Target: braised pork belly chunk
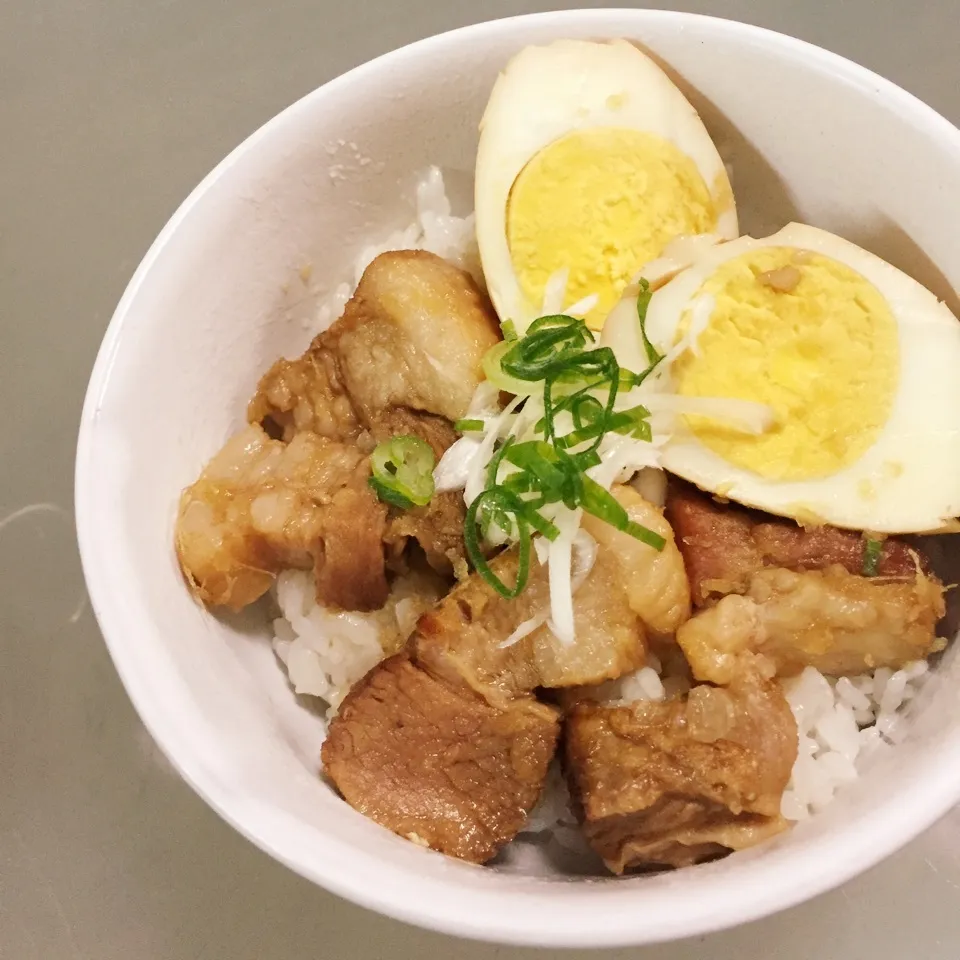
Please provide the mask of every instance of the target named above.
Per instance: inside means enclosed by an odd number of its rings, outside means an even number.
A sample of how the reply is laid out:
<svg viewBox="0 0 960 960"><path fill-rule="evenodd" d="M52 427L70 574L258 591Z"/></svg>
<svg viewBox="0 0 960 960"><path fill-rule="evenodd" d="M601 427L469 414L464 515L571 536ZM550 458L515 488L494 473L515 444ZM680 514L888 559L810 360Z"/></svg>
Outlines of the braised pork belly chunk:
<svg viewBox="0 0 960 960"><path fill-rule="evenodd" d="M735 654L748 651L765 657L779 676L790 676L809 666L832 676L856 675L881 667L896 669L932 654L939 646L935 629L944 612L943 587L932 578L916 572L911 580L883 582L852 575L839 565L824 570L796 572L779 568L764 569L751 578L745 595L729 595L686 623L676 637L698 679L721 683L736 670Z"/></svg>
<svg viewBox="0 0 960 960"><path fill-rule="evenodd" d="M337 330L337 353L343 382L362 421L372 428L383 411L400 406L455 420L464 414L479 381L483 355L501 339L499 324L488 303L469 275L434 255L423 251L400 251L381 255L367 268L352 300L348 303Z"/></svg>
<svg viewBox="0 0 960 960"><path fill-rule="evenodd" d="M269 438L260 426L250 425L229 441L181 497L176 542L180 562L195 592L205 603L240 609L267 592L276 574L285 568L312 568L316 571L318 599L333 606L370 610L382 605L388 593L381 542L386 529L387 511L368 487L369 463L355 448L305 431L286 444Z"/></svg>
<svg viewBox="0 0 960 960"><path fill-rule="evenodd" d="M637 867L689 865L755 844L782 831L788 825L780 815L780 801L798 751L795 720L779 686L750 670L741 672L727 688L696 686L683 698L662 702L643 701L626 705L610 705L586 701L575 706L565 721L564 760L571 793L587 839L614 874Z"/></svg>
<svg viewBox="0 0 960 960"><path fill-rule="evenodd" d="M517 698L500 708L461 686L448 685L411 661L406 653L388 659L354 687L342 705L321 750L324 768L346 800L356 809L395 833L438 851L472 862L484 863L517 834L540 795L559 732L558 711L529 697Z"/></svg>
<svg viewBox="0 0 960 960"><path fill-rule="evenodd" d="M645 633L642 622L626 603L625 591L614 559L598 555L573 607L577 642L569 645L559 640L545 623L534 626L537 620L545 620L549 602L547 570L536 562L527 589L515 601L503 598L476 574L455 588L443 602L422 617L413 640L417 658L438 676L476 691L495 702L542 687L563 687L602 682L643 665L645 654ZM494 561L494 569L500 577L516 576L517 552L510 549ZM513 634L526 622L533 629L509 643Z"/></svg>
<svg viewBox="0 0 960 960"><path fill-rule="evenodd" d="M338 342L337 323L332 328L319 334L302 356L294 359L279 358L260 380L256 393L248 405L247 416L249 422L259 424L272 435L286 442L291 441L298 433L307 432L343 442L353 442L361 435L362 427L342 379L336 347Z"/></svg>
<svg viewBox="0 0 960 960"><path fill-rule="evenodd" d="M677 639L697 679L725 684L737 668L736 654L747 652L765 657L776 674L788 677L809 666L831 676L855 675L883 667L895 669L932 654L940 645L935 632L945 610L943 584L926 571L928 563L917 549L891 537L883 541L877 556L874 575L864 576L866 539L859 533L824 526L807 530L795 524L716 502L685 484L674 483L668 500L667 513L673 521L696 603L705 609L679 629Z"/></svg>
<svg viewBox="0 0 960 960"><path fill-rule="evenodd" d="M247 412L252 422L270 421L287 440L302 429L343 440L354 439L364 431L379 432L386 416L399 407L451 420L462 417L480 380L482 357L500 339L499 326L488 303L469 276L435 255L422 251L396 251L379 255L367 268L341 319L318 336L299 359L278 361L262 379Z"/></svg>

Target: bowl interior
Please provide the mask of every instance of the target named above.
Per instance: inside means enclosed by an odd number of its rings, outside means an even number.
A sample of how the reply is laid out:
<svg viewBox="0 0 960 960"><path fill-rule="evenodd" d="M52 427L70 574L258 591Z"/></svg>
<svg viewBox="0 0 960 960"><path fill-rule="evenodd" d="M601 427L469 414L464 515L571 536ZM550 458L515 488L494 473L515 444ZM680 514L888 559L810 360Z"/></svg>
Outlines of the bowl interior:
<svg viewBox="0 0 960 960"><path fill-rule="evenodd" d="M118 307L91 382L78 452L77 510L82 551L93 604L122 677L147 726L183 774L227 819L280 860L337 892L394 916L463 935L547 945L633 944L697 933L761 915L826 889L894 850L960 797L959 664L950 652L911 716L903 743L887 752L824 813L765 847L680 873L612 881L570 882L547 857L531 856L488 871L445 859L394 837L349 809L316 775L323 727L317 715L296 701L271 653L263 610L230 619L212 617L195 604L180 578L171 545L177 495L242 419L258 377L276 357L300 352L316 330L317 311L327 292L350 275L353 257L364 244L411 220L413 184L429 164L441 165L453 196L469 209L477 124L498 69L524 44L566 36L633 38L661 61L698 108L732 171L743 231L763 235L796 218L840 233L913 274L955 308L960 276L954 225L960 221L960 133L917 101L866 71L802 43L736 24L688 15L637 11L591 11L529 17L468 28L400 50L320 89L268 124L211 174L164 230Z"/></svg>

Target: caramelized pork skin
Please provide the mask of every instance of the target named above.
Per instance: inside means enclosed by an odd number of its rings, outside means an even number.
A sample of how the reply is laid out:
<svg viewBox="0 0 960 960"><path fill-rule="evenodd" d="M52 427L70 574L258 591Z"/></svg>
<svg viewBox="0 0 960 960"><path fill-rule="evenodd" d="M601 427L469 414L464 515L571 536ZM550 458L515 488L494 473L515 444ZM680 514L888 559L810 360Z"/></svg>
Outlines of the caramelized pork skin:
<svg viewBox="0 0 960 960"><path fill-rule="evenodd" d="M943 588L939 581L916 571L909 580L858 577L838 565L824 569L800 572L769 567L751 576L745 595L725 596L714 606L701 612L678 630L677 639L697 679L725 684L738 669L741 653L763 656L779 676L794 675L809 665L831 676L856 675L881 667L897 669L912 661L925 658L939 648L935 627L944 613Z"/></svg>
<svg viewBox="0 0 960 960"><path fill-rule="evenodd" d="M861 533L827 526L805 528L793 522L729 504L721 504L691 485L678 480L670 481L665 515L674 529L685 562L695 605L703 606L726 594L746 592L751 577L765 567L776 567L799 571L818 570L840 565L853 575L862 575L867 541ZM902 541L889 537L883 541L876 572L880 577L910 579L925 565L924 557Z"/></svg>

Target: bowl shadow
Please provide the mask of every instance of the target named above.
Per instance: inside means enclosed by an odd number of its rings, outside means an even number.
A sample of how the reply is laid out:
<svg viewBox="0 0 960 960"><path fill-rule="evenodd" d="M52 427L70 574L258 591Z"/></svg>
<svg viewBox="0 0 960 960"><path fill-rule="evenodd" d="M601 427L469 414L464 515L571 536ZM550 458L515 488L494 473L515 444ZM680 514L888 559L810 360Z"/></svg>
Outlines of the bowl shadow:
<svg viewBox="0 0 960 960"><path fill-rule="evenodd" d="M707 129L727 169L736 200L738 218L741 235L763 237L775 232L787 224L799 219L799 212L793 194L761 152L723 112L713 101L653 51L634 39L633 44L661 68L695 108ZM751 184L750 194L737 194L737 182Z"/></svg>
<svg viewBox="0 0 960 960"><path fill-rule="evenodd" d="M873 253L908 274L937 296L951 311L955 317L960 317L960 298L940 268L906 230L886 216L878 215L872 220L850 227L845 235L847 239Z"/></svg>

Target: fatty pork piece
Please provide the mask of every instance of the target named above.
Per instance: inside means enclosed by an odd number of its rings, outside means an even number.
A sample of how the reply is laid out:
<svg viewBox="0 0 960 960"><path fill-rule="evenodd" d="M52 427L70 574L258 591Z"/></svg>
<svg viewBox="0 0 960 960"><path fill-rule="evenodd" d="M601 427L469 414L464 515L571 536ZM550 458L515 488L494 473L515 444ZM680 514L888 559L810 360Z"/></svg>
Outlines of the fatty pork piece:
<svg viewBox="0 0 960 960"><path fill-rule="evenodd" d="M779 685L748 669L737 673L729 687L696 686L684 698L662 702L642 701L627 705L606 705L585 700L573 708L565 723L564 762L571 793L587 839L615 874L637 867L688 865L751 846L784 830L788 824L780 815L780 802L797 755L796 723Z"/></svg>
<svg viewBox="0 0 960 960"><path fill-rule="evenodd" d="M384 661L351 690L332 723L322 749L323 767L348 803L360 812L399 835L446 854L477 863L486 862L521 830L529 812L538 801L559 734L558 711L529 697L519 697L498 708L465 688L438 680L403 653Z"/></svg>
<svg viewBox="0 0 960 960"><path fill-rule="evenodd" d="M880 667L898 668L905 663L928 656L938 648L935 626L944 613L943 588L939 581L925 573L926 560L917 550L893 538L884 541L875 577L862 576L865 541L860 533L823 526L806 530L792 522L729 505L721 505L689 485L671 482L666 508L686 564L695 605L709 608L686 623L676 636L697 680L728 683L739 652L762 654L779 675L791 675L809 665L829 675L857 674Z"/></svg>
<svg viewBox="0 0 960 960"><path fill-rule="evenodd" d="M562 643L543 622L549 611L548 572L532 555L529 584L516 600L504 599L478 575L471 575L420 620L412 641L416 661L448 683L466 688L499 705L541 687L577 686L602 682L641 667L646 659L645 631L639 617L630 609L616 560L610 553L601 553L574 598L575 644ZM518 566L517 549L512 547L491 561L494 572L506 583L513 583ZM542 624L514 642L502 646L520 625L539 619Z"/></svg>
<svg viewBox="0 0 960 960"><path fill-rule="evenodd" d="M676 534L690 580L694 604L702 607L727 594L747 592L752 576L765 567L777 567L795 570L819 570L839 564L852 575L862 575L867 541L860 533L828 526L805 528L793 522L729 504L719 504L708 495L681 481L671 480L665 512ZM891 538L883 541L876 573L880 577L913 580L919 567L924 567L924 558L904 542Z"/></svg>
<svg viewBox="0 0 960 960"><path fill-rule="evenodd" d="M689 590L681 558L670 528L660 511L627 486L615 486L612 491L632 519L663 535L667 542L661 552L599 521L584 520L583 527L598 540L595 563L575 594L573 605L576 643L563 644L544 623L550 611L548 572L532 555L529 582L522 594L512 601L503 598L478 576L473 576L453 590L446 601L422 618L415 640L417 658L436 674L490 696L507 697L539 687L556 688L595 684L618 677L644 665L647 634L672 634L690 613ZM491 562L495 573L505 583L514 583L517 566L516 548L503 552ZM541 624L507 647L501 645L521 623L533 626L538 619Z"/></svg>
<svg viewBox="0 0 960 960"><path fill-rule="evenodd" d="M848 572L843 566L835 565L826 569L799 572L769 567L751 575L744 595L729 595L691 619L678 630L677 639L697 680L727 684L744 660L760 656L779 675L793 675L809 665L828 675L855 675L881 667L896 669L911 661L927 657L942 646L935 636L937 623L944 613L943 587L938 581L915 570L910 580L859 577Z"/></svg>
<svg viewBox="0 0 960 960"><path fill-rule="evenodd" d="M262 379L248 410L250 422L262 422L288 441L300 429L342 440L356 439L364 431L375 429L386 411L399 407L432 414L453 421L463 416L482 377L482 357L500 338L498 321L488 301L467 273L426 251L397 251L381 254L368 266L342 317L316 339L299 359L278 361Z"/></svg>
<svg viewBox="0 0 960 960"><path fill-rule="evenodd" d="M610 492L625 509L630 520L663 536L667 542L660 552L639 540L588 514L583 517L582 528L596 539L601 548L613 551L620 565L629 603L652 634L662 637L673 635L680 625L689 618L691 610L690 588L681 554L676 543L674 531L659 508L650 503L629 485L615 485Z"/></svg>
<svg viewBox="0 0 960 960"><path fill-rule="evenodd" d="M176 528L176 548L181 567L195 594L205 603L239 610L268 591L276 574L287 567L314 568L319 601L330 606L356 610L378 609L388 597L382 541L385 532L387 511L368 487L369 462L357 449L308 432L298 433L288 445L272 439L258 425L251 425L232 438L210 462L196 482L182 493Z"/></svg>

